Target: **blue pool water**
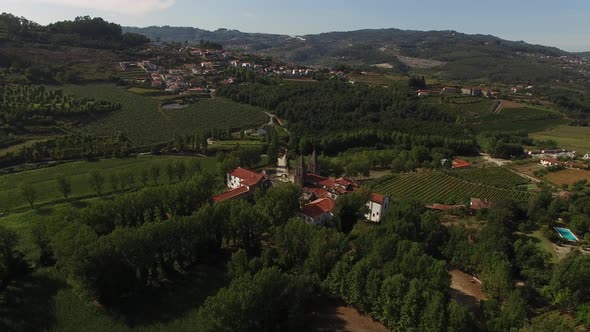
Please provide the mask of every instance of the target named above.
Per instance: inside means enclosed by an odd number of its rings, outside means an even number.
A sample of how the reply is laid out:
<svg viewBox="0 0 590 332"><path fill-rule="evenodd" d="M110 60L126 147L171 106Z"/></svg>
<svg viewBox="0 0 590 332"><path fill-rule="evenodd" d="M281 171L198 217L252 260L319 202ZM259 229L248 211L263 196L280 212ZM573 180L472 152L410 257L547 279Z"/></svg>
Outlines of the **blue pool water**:
<svg viewBox="0 0 590 332"><path fill-rule="evenodd" d="M566 228L554 227L554 228L562 238L564 238L569 241L573 242L578 241L578 239L570 230Z"/></svg>

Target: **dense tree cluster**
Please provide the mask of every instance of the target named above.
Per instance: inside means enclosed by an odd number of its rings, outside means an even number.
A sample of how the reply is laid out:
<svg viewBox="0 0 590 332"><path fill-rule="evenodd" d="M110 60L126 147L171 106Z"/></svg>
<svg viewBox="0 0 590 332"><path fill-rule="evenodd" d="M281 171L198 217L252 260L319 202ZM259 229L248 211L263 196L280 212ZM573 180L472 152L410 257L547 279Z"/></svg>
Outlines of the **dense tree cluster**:
<svg viewBox="0 0 590 332"><path fill-rule="evenodd" d="M60 21L44 26L38 24L21 17L17 17L11 14L3 13L0 16L0 25L6 27L6 38L12 41L45 44L69 46L79 46L92 48L111 49L121 49L143 45L149 42L149 39L144 36L133 33L123 33L120 25L108 22L98 17L92 18L88 16L77 17L72 21Z"/></svg>
<svg viewBox="0 0 590 332"><path fill-rule="evenodd" d="M304 85L286 82L275 82L268 84L257 83L244 85L231 85L220 89L218 93L235 101L258 106L275 111L276 115L289 121L291 130L302 133L337 132L347 129L376 128L402 129L412 122L444 122L446 127L459 131L454 125L455 118L448 113L419 103L411 90L407 87L397 87L389 89L369 87L364 85L352 85L338 79L332 79L313 84Z"/></svg>
<svg viewBox="0 0 590 332"><path fill-rule="evenodd" d="M24 255L19 251L17 249L19 238L15 232L0 225L0 294L6 286L14 279L22 275L27 270L27 265L24 259Z"/></svg>

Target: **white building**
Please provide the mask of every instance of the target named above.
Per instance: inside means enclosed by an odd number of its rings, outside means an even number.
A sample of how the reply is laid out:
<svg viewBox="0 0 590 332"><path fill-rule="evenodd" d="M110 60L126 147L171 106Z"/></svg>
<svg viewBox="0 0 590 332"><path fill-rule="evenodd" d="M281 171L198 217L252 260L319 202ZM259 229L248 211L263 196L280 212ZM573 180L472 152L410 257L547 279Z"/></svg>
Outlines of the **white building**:
<svg viewBox="0 0 590 332"><path fill-rule="evenodd" d="M257 185L264 179L264 175L259 173L255 172L239 167L234 170L227 173L226 183L228 188L235 189L244 186L248 187L252 187Z"/></svg>
<svg viewBox="0 0 590 332"><path fill-rule="evenodd" d="M389 209L390 205L390 197L381 195L376 193L372 193L369 200L366 205L368 209L367 213L365 214L365 218L370 221L377 223L380 223L382 219L387 213Z"/></svg>

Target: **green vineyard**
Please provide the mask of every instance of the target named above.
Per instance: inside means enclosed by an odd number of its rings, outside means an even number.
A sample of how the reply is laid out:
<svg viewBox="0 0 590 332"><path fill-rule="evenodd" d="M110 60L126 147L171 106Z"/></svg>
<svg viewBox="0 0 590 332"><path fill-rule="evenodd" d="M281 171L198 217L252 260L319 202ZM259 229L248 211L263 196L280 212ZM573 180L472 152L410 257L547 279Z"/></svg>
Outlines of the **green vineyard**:
<svg viewBox="0 0 590 332"><path fill-rule="evenodd" d="M107 136L122 132L136 145L145 145L162 142L172 139L176 135L193 134L197 131L211 129L229 129L255 127L268 122L268 117L260 108L236 103L226 99L220 98L203 99L185 109L169 110L160 109L160 101L156 99L139 95L109 84L92 84L88 85L69 85L64 89L77 96L96 98L121 104L121 110L100 118L83 128L94 135Z"/></svg>
<svg viewBox="0 0 590 332"><path fill-rule="evenodd" d="M529 183L529 180L505 168L497 167L489 167L485 168L469 168L449 171L447 174L472 182L474 182L501 188L510 189L520 185L525 185Z"/></svg>
<svg viewBox="0 0 590 332"><path fill-rule="evenodd" d="M525 191L496 188L496 187L468 181L439 172L430 172L428 173L415 173L398 175L387 178L377 183L373 190L379 193L390 195L392 199L404 199L409 198L418 199L426 203L459 204L464 204L468 202L470 198L478 198L492 200L492 201L500 198L509 198L522 201L527 199L531 195Z"/></svg>

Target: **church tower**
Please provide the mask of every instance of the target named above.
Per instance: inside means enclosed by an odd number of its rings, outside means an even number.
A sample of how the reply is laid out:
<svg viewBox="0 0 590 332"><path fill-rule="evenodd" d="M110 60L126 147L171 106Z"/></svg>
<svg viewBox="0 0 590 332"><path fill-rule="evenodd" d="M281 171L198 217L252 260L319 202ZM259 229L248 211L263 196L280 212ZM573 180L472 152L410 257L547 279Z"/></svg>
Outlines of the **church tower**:
<svg viewBox="0 0 590 332"><path fill-rule="evenodd" d="M302 187L304 186L305 182L306 173L307 173L305 164L304 157L302 154L299 161L299 165L295 168L294 183L297 184Z"/></svg>
<svg viewBox="0 0 590 332"><path fill-rule="evenodd" d="M309 173L315 174L319 175L320 171L320 167L316 151L315 147L312 153L310 163L307 169Z"/></svg>

